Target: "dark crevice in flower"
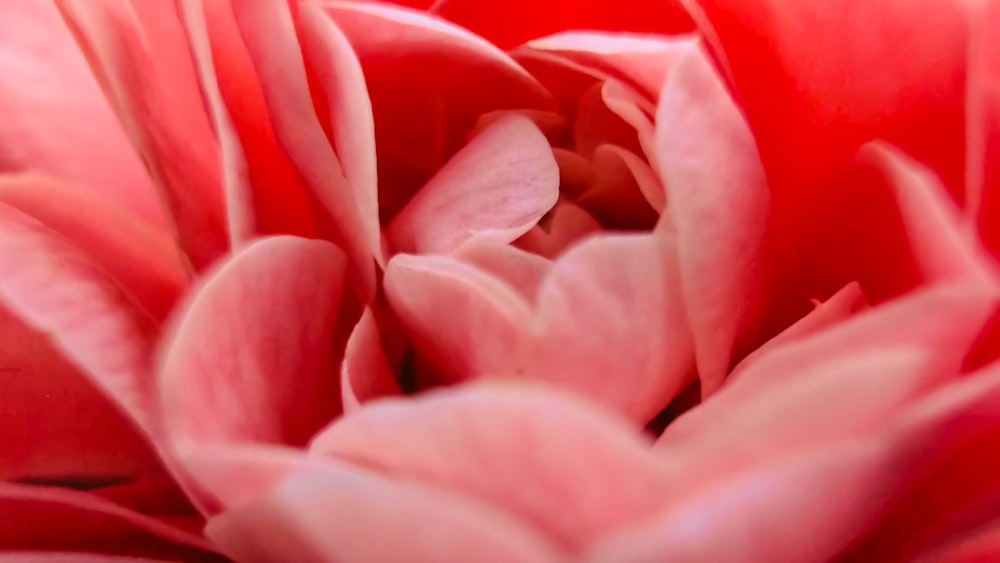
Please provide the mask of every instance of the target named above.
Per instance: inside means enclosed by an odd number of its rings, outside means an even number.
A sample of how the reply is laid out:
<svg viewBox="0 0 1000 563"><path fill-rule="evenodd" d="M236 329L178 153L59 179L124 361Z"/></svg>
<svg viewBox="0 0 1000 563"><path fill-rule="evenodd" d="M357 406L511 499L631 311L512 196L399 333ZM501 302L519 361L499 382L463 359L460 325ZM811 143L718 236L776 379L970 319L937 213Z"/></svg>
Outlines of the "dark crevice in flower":
<svg viewBox="0 0 1000 563"><path fill-rule="evenodd" d="M700 382L696 379L693 383L673 399L673 401L646 425L645 432L654 438L658 438L671 423L686 412L700 403L701 397Z"/></svg>
<svg viewBox="0 0 1000 563"><path fill-rule="evenodd" d="M76 475L68 474L61 475L30 476L12 480L13 483L43 487L65 488L80 491L90 491L129 484L133 481L134 477L130 475Z"/></svg>

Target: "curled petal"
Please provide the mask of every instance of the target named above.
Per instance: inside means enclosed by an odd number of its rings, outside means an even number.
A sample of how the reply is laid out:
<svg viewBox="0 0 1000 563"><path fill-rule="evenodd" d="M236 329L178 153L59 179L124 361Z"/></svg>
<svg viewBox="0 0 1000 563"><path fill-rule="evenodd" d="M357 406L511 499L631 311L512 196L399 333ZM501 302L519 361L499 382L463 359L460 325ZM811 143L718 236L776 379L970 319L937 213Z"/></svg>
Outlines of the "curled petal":
<svg viewBox="0 0 1000 563"><path fill-rule="evenodd" d="M344 359L341 369L341 392L344 411L348 413L355 411L364 403L385 396L400 395L401 391L387 360L374 314L371 309L366 309L359 320L347 342Z"/></svg>

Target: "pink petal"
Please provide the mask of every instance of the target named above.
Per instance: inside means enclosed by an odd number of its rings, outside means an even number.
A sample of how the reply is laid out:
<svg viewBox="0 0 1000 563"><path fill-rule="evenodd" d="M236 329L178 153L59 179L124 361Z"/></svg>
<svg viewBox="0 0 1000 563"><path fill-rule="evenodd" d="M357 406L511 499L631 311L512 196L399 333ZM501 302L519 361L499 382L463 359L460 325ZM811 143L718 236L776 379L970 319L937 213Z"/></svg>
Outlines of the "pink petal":
<svg viewBox="0 0 1000 563"><path fill-rule="evenodd" d="M384 280L386 298L414 343L417 350L454 382L482 376L506 376L522 372L527 352L531 311L527 302L514 289L498 279L474 267L450 258L431 256L398 255L389 261Z"/></svg>
<svg viewBox="0 0 1000 563"><path fill-rule="evenodd" d="M214 547L199 536L180 530L157 519L125 509L89 493L60 488L40 487L0 482L0 550L74 550L144 557L161 557L173 560L196 561L218 561Z"/></svg>
<svg viewBox="0 0 1000 563"><path fill-rule="evenodd" d="M259 76L277 138L298 170L312 194L323 207L327 216L320 226L331 229L336 242L342 245L350 261L352 282L359 294L368 297L374 293L375 267L373 257L381 252L381 243L370 239L371 233L360 213L358 201L319 119L314 105L302 52L297 40L295 22L297 3L289 4L283 0L235 0L232 5L237 23L246 43L247 50Z"/></svg>
<svg viewBox="0 0 1000 563"><path fill-rule="evenodd" d="M559 384L578 392L641 423L647 422L687 386L693 374L691 339L676 278L675 243L668 236L656 234L640 235L608 235L592 238L573 248L555 263L538 296L539 337L535 347L535 357L529 372L530 377Z"/></svg>
<svg viewBox="0 0 1000 563"><path fill-rule="evenodd" d="M883 352L895 348L911 348L925 351L928 355L922 371L933 380L933 374L944 374L950 377L958 372L967 351L978 335L993 309L997 291L976 282L931 287L871 309L813 335L791 340L748 363L740 374L715 397L687 413L667 428L656 447L669 456L670 448L694 445L716 434L719 420L725 420L738 405L758 401L763 405L780 389L812 384L806 371L821 368L825 363L854 355ZM872 386L880 384L883 378L873 378Z"/></svg>
<svg viewBox="0 0 1000 563"><path fill-rule="evenodd" d="M537 255L487 237L473 237L468 240L453 253L453 257L489 273L508 284L517 291L529 302L534 303L538 290L551 267L551 261Z"/></svg>
<svg viewBox="0 0 1000 563"><path fill-rule="evenodd" d="M453 21L485 37L503 48L513 47L527 40L567 30L582 29L655 33L676 33L691 29L691 21L678 1L651 2L644 0L624 0L616 5L599 0L558 0L490 2L471 0L439 0L430 8L431 12Z"/></svg>
<svg viewBox="0 0 1000 563"><path fill-rule="evenodd" d="M598 82L580 95L575 114L574 135L575 150L586 158L591 158L597 147L604 144L613 144L635 153L642 153L642 148L637 136L636 129L617 112L610 107L608 96L613 92L609 82Z"/></svg>
<svg viewBox="0 0 1000 563"><path fill-rule="evenodd" d="M540 226L534 227L514 243L519 248L549 258L554 258L560 255L573 245L589 236L602 230L600 223L582 207L562 199L552 210L547 231Z"/></svg>
<svg viewBox="0 0 1000 563"><path fill-rule="evenodd" d="M144 430L153 431L156 421L153 417L152 374L149 365L154 329L152 319L137 309L102 269L56 234L15 209L0 205L0 298L13 313L31 327L49 334L55 347L121 407Z"/></svg>
<svg viewBox="0 0 1000 563"><path fill-rule="evenodd" d="M442 253L452 251L473 235L487 236L506 242L512 241L529 230L557 201L559 190L558 168L544 135L527 119L519 116L511 116L493 124L477 136L439 171L395 218L387 229L388 238L401 252Z"/></svg>
<svg viewBox="0 0 1000 563"><path fill-rule="evenodd" d="M217 143L206 118L186 45L175 14L164 5L138 3L139 13L125 0L59 0L57 4L74 33L134 145L146 163L170 210L184 250L196 267L203 267L227 250L223 199Z"/></svg>
<svg viewBox="0 0 1000 563"><path fill-rule="evenodd" d="M569 560L560 550L516 518L474 500L431 487L389 479L340 463L326 462L320 466L298 472L283 482L273 493L250 505L233 509L214 518L209 524L208 533L230 555L242 561L325 561L378 562L396 560L431 563L480 561L511 562L553 562Z"/></svg>
<svg viewBox="0 0 1000 563"><path fill-rule="evenodd" d="M863 142L882 137L932 167L953 194L961 197L964 150L963 111L966 47L966 3L951 0L876 2L845 0L838 2L784 0L684 0L726 70L760 146L765 165L777 191L797 190L803 198L823 198L808 187L807 179L821 177L828 169L848 160Z"/></svg>
<svg viewBox="0 0 1000 563"><path fill-rule="evenodd" d="M518 53L533 50L559 55L584 67L594 70L602 79L613 78L625 81L638 88L649 98L656 100L671 68L692 43L692 39L688 37L677 38L634 34L614 34L583 31L568 31L528 42Z"/></svg>
<svg viewBox="0 0 1000 563"><path fill-rule="evenodd" d="M115 118L70 33L51 2L25 2L5 9L0 28L0 90L5 116L0 127L0 169L6 172L39 171L87 190L107 195L139 218L159 226L166 224L166 217L151 181Z"/></svg>
<svg viewBox="0 0 1000 563"><path fill-rule="evenodd" d="M312 451L399 478L449 489L492 503L525 520L569 549L578 549L597 535L611 531L652 512L659 506L658 494L665 487L643 441L623 422L570 399L538 389L507 384L466 387L426 395L422 398L375 403L331 425L313 441Z"/></svg>
<svg viewBox="0 0 1000 563"><path fill-rule="evenodd" d="M593 153L594 179L590 188L577 198L577 202L588 209L610 229L625 229L636 230L651 229L657 223L658 215L647 201L639 180L656 185L645 190L663 194L663 188L658 186L658 181L650 168L640 157L629 151L618 146L603 144L596 147Z"/></svg>
<svg viewBox="0 0 1000 563"><path fill-rule="evenodd" d="M115 202L75 186L37 176L8 176L0 180L0 202L31 216L73 242L116 279L138 302L146 310L158 319L164 318L188 283L180 252L170 234L141 221ZM87 214L80 214L81 209L89 210ZM101 217L99 222L92 217Z"/></svg>
<svg viewBox="0 0 1000 563"><path fill-rule="evenodd" d="M711 395L720 387L728 372L735 344L754 311L760 276L759 272L769 199L767 182L761 167L754 140L740 113L707 60L695 46L678 62L662 92L656 118L656 157L669 202L668 212L677 231L679 275L686 313L691 324L703 397Z"/></svg>
<svg viewBox="0 0 1000 563"><path fill-rule="evenodd" d="M229 191L229 212L243 217L243 223L254 226L255 232L270 234L290 234L317 239L318 232L312 203L300 177L276 138L261 85L237 25L230 0L206 0L199 2L185 1L188 12L196 4L202 7L203 21L194 12L186 16L185 23L196 63L206 70L211 66L214 78L202 80L203 97L214 97L213 89L224 103L212 112L221 117L223 110L230 121L230 130L224 136L237 135L235 139L224 138L220 125L216 127L222 145L228 144L233 153L238 146L243 152L249 191ZM219 101L209 100L213 108ZM203 44L206 37L209 49ZM234 164L239 161L233 154Z"/></svg>
<svg viewBox="0 0 1000 563"><path fill-rule="evenodd" d="M331 377L335 328L345 268L343 254L330 243L285 236L263 239L251 244L205 278L175 322L160 351L160 392L166 423L174 442L250 441L281 443L304 443L318 427L339 413L339 394L336 377Z"/></svg>
<svg viewBox="0 0 1000 563"><path fill-rule="evenodd" d="M898 468L889 463L884 452L870 445L849 444L809 452L758 471L744 473L704 493L672 504L659 515L620 533L598 540L583 560L589 563L608 562L622 563L664 561L690 562L705 561L832 561L852 539L874 521L884 506Z"/></svg>
<svg viewBox="0 0 1000 563"><path fill-rule="evenodd" d="M346 413L355 412L363 403L382 397L402 394L400 388L386 358L378 327L372 309L366 309L354 329L347 343L344 360L341 369L341 390L343 407Z"/></svg>
<svg viewBox="0 0 1000 563"><path fill-rule="evenodd" d="M330 1L322 6L346 36L361 63L375 118L375 135L377 140L380 190L379 203L384 222L394 217L416 190L465 143L467 134L481 114L500 109L551 109L551 97L531 76L500 50L464 29L421 13L382 3Z"/></svg>

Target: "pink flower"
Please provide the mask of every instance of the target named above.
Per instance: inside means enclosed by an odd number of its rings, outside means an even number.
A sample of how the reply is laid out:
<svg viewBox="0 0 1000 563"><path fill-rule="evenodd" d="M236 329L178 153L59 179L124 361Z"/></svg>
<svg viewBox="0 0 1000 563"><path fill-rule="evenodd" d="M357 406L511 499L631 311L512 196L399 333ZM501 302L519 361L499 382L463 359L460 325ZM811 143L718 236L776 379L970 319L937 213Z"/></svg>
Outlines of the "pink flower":
<svg viewBox="0 0 1000 563"><path fill-rule="evenodd" d="M0 27L0 266L0 550L11 560L103 560L114 557L207 561L665 561L983 560L1000 551L1000 377L997 315L1000 191L1000 3L743 0L529 2L288 0L57 0L8 6Z"/></svg>

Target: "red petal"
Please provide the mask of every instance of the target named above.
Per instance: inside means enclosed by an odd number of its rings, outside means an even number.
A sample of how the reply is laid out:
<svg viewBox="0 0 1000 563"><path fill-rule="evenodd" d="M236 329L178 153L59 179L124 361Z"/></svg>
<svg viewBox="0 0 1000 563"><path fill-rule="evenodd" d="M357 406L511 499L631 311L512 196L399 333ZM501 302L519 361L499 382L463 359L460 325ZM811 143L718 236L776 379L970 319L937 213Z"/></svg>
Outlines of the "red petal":
<svg viewBox="0 0 1000 563"><path fill-rule="evenodd" d="M88 190L107 195L131 213L158 226L166 223L166 217L147 174L120 127L58 12L50 2L28 2L6 7L0 26L0 74L5 78L0 84L0 93L5 115L0 127L0 171L40 171Z"/></svg>
<svg viewBox="0 0 1000 563"><path fill-rule="evenodd" d="M487 236L505 242L511 242L529 230L556 202L559 192L558 168L545 137L527 118L511 115L489 126L448 162L396 217L387 229L388 238L400 251L423 253L445 253L453 250L473 235Z"/></svg>
<svg viewBox="0 0 1000 563"><path fill-rule="evenodd" d="M656 157L669 202L667 210L677 233L680 282L687 316L690 320L703 396L711 395L719 388L729 370L734 345L753 314L759 289L760 266L769 202L768 187L753 138L744 120L709 63L694 45L678 62L662 92L656 118Z"/></svg>
<svg viewBox="0 0 1000 563"><path fill-rule="evenodd" d="M658 494L667 485L659 476L645 443L620 421L563 396L528 387L505 385L467 387L429 394L422 398L374 403L328 427L311 445L314 452L371 468L394 477L450 489L482 499L519 516L571 549L577 549L595 537L650 513L659 506Z"/></svg>
<svg viewBox="0 0 1000 563"><path fill-rule="evenodd" d="M330 243L290 237L272 237L251 244L205 278L174 325L161 350L160 385L164 416L174 441L251 441L300 444L305 442L317 428L339 413L339 391L332 371L334 332L345 270L343 254Z"/></svg>
<svg viewBox="0 0 1000 563"><path fill-rule="evenodd" d="M184 38L172 6L159 3L137 3L134 7L124 0L59 0L57 4L75 34L133 143L148 166L168 205L185 251L196 267L203 267L227 250L223 199L217 143L207 120Z"/></svg>
<svg viewBox="0 0 1000 563"><path fill-rule="evenodd" d="M690 30L693 24L679 1L624 0L618 3L611 3L601 0L540 0L531 2L523 1L438 0L431 8L431 12L453 21L485 37L503 48L510 48L531 39L567 30L592 30L629 31L653 33L676 33Z"/></svg>
<svg viewBox="0 0 1000 563"><path fill-rule="evenodd" d="M970 37L966 119L968 149L966 165L966 176L970 215L978 220L983 239L996 255L1000 255L1000 85L1000 35L997 30L1000 26L1000 1L987 0L969 4L975 8L970 9Z"/></svg>
<svg viewBox="0 0 1000 563"><path fill-rule="evenodd" d="M552 272L538 292L540 332L529 376L572 389L641 423L647 422L690 382L693 373L691 339L677 283L674 242L664 234L609 235L592 238L575 247L555 263Z"/></svg>

